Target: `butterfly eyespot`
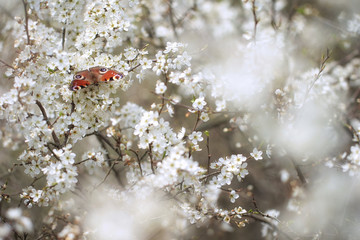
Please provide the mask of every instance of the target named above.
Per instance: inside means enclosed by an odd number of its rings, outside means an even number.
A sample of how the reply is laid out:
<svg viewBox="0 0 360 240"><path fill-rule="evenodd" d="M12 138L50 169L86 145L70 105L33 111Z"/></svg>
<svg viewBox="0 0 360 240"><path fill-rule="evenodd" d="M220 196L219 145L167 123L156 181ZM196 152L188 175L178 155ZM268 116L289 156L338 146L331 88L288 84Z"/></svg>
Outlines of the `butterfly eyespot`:
<svg viewBox="0 0 360 240"><path fill-rule="evenodd" d="M100 68L99 72L100 70L100 73L104 73L107 72L107 68Z"/></svg>
<svg viewBox="0 0 360 240"><path fill-rule="evenodd" d="M74 79L81 79L82 77L82 75L78 74L74 76Z"/></svg>

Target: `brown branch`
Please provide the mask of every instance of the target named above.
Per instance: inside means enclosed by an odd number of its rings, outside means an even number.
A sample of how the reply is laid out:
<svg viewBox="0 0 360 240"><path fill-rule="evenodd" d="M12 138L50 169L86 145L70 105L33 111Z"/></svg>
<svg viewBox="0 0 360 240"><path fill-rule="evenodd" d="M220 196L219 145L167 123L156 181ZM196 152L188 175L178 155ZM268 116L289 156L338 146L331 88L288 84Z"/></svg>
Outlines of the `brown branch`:
<svg viewBox="0 0 360 240"><path fill-rule="evenodd" d="M167 98L163 96L159 95L152 91L150 92L153 93L153 94L158 96L158 97L170 102L172 104L176 106L182 107L188 109L195 111L197 110L193 108L194 107L189 106L179 103L174 102L174 100L170 98Z"/></svg>
<svg viewBox="0 0 360 240"><path fill-rule="evenodd" d="M66 49L65 48L66 33L66 27L64 26L62 30L62 50Z"/></svg>
<svg viewBox="0 0 360 240"><path fill-rule="evenodd" d="M104 183L109 175L110 173L113 169L116 163L117 165L118 161L114 161L110 167L104 178L99 184L95 186L93 190L94 190Z"/></svg>
<svg viewBox="0 0 360 240"><path fill-rule="evenodd" d="M69 126L68 124L68 129L66 133L65 134L64 141L64 145L66 145L68 140L69 134L70 136L70 132L74 127L74 125L70 124ZM71 111L69 115L70 117L75 110L75 104L73 100L73 95L72 98L71 107Z"/></svg>
<svg viewBox="0 0 360 240"><path fill-rule="evenodd" d="M233 189L229 188L229 189L221 187L220 189L223 191L228 192L234 191L237 192L241 192L244 190L240 188L241 189Z"/></svg>
<svg viewBox="0 0 360 240"><path fill-rule="evenodd" d="M203 123L197 128L198 131L202 131L207 130L218 127L224 124L229 124L229 121L237 115L235 114L223 114L225 115L221 115L215 118L210 120L210 121Z"/></svg>
<svg viewBox="0 0 360 240"><path fill-rule="evenodd" d="M122 157L122 155L119 151L119 150L115 148L109 140L110 139L108 139L101 134L102 133L97 132L96 134L95 132L95 136L96 136L103 141L113 150L120 156L118 157Z"/></svg>
<svg viewBox="0 0 360 240"><path fill-rule="evenodd" d="M208 177L219 174L222 172L220 171L215 171L217 172L210 173L204 176L199 179L201 181L208 178Z"/></svg>
<svg viewBox="0 0 360 240"><path fill-rule="evenodd" d="M194 126L193 131L195 131L197 127L200 120L200 111L198 111L197 114L197 118Z"/></svg>
<svg viewBox="0 0 360 240"><path fill-rule="evenodd" d="M82 160L78 162L76 162L73 164L74 166L79 165L87 161L92 160L94 160L92 158L88 158L83 160Z"/></svg>
<svg viewBox="0 0 360 240"><path fill-rule="evenodd" d="M155 173L154 164L153 160L152 149L152 145L150 142L149 147L149 156L151 165L151 169L153 173L154 175Z"/></svg>
<svg viewBox="0 0 360 240"><path fill-rule="evenodd" d="M257 205L254 195L252 197L252 202L256 210L256 211L260 213L260 211Z"/></svg>
<svg viewBox="0 0 360 240"><path fill-rule="evenodd" d="M25 28L27 39L27 45L30 45L31 41L30 43L30 37L28 27L28 19L27 6L27 2L26 0L22 0L24 8L25 18Z"/></svg>
<svg viewBox="0 0 360 240"><path fill-rule="evenodd" d="M176 30L176 25L174 20L174 16L172 4L172 0L168 0L169 6L169 15L170 21L174 35L177 40L178 38L178 34Z"/></svg>
<svg viewBox="0 0 360 240"><path fill-rule="evenodd" d="M141 156L140 160L141 162L144 158L149 152L150 151L145 151L145 153Z"/></svg>
<svg viewBox="0 0 360 240"><path fill-rule="evenodd" d="M161 109L160 107L158 114L159 112L159 117L165 105L165 93L163 93L161 99ZM165 86L167 86L169 78L167 74L165 74Z"/></svg>
<svg viewBox="0 0 360 240"><path fill-rule="evenodd" d="M279 28L280 24L280 22L277 26L276 19L276 12L275 8L276 0L271 0L271 8L270 10L271 14L270 12L271 16L271 24L275 31L276 30Z"/></svg>
<svg viewBox="0 0 360 240"><path fill-rule="evenodd" d="M130 72L134 70L140 66L142 65L140 63L135 66L129 69L128 72ZM156 60L152 60L152 62L156 62Z"/></svg>
<svg viewBox="0 0 360 240"><path fill-rule="evenodd" d="M141 176L143 176L142 168L141 163L141 161L137 152L131 149L128 150L132 152L136 155L136 156L140 171Z"/></svg>
<svg viewBox="0 0 360 240"><path fill-rule="evenodd" d="M256 211L256 212L254 213L259 214L264 217L272 219L278 222L281 222L276 218L274 217L264 213L261 211L259 209L257 205L257 203L253 194L252 195L252 202L254 206Z"/></svg>
<svg viewBox="0 0 360 240"><path fill-rule="evenodd" d="M11 69L15 70L16 69L12 66L8 64L4 61L0 59L0 63L1 63L7 67L11 68Z"/></svg>
<svg viewBox="0 0 360 240"><path fill-rule="evenodd" d="M259 23L259 19L257 17L256 12L256 8L255 4L256 0L251 0L252 6L252 11L254 22L254 28L253 39L255 43L256 39L257 25Z"/></svg>
<svg viewBox="0 0 360 240"><path fill-rule="evenodd" d="M61 162L60 158L56 155L50 147L49 145L46 145L49 150L57 160Z"/></svg>
<svg viewBox="0 0 360 240"><path fill-rule="evenodd" d="M95 160L91 158L87 158L87 159L82 160L79 162L74 163L73 165L76 166L74 165L79 165L87 161L91 160L96 161L96 158ZM109 162L117 160L118 159L107 159L103 161Z"/></svg>
<svg viewBox="0 0 360 240"><path fill-rule="evenodd" d="M42 178L46 176L44 175L40 175L42 176L36 177L34 179L29 186L34 186L35 182L36 182Z"/></svg>
<svg viewBox="0 0 360 240"><path fill-rule="evenodd" d="M291 158L291 162L293 163L295 169L300 180L303 185L307 184L306 178L305 177L301 170L299 165Z"/></svg>
<svg viewBox="0 0 360 240"><path fill-rule="evenodd" d="M107 161L107 162L110 167L110 161L111 159L106 147L105 144L106 142L115 152L116 150L113 146L109 140L99 133L97 132L93 134L96 136L102 147L103 148L107 151L106 156L108 160ZM112 170L114 173L116 177L116 179L119 184L119 185L123 187L124 185L121 179L119 172L114 168L112 168ZM119 158L122 159L122 155L117 152L119 154Z"/></svg>
<svg viewBox="0 0 360 240"><path fill-rule="evenodd" d="M52 125L49 120L47 116L45 108L43 106L40 101L36 100L36 106L37 104L39 108L42 113L43 117L47 124L49 128L53 128L51 127ZM52 132L52 136L55 143L57 147L58 148L62 147L61 146L60 142L54 130Z"/></svg>
<svg viewBox="0 0 360 240"><path fill-rule="evenodd" d="M207 174L211 173L210 172L211 155L210 152L210 142L209 133L207 132L205 133L207 137L206 140L207 140L206 144L208 157L207 166ZM208 178L207 179L208 181Z"/></svg>
<svg viewBox="0 0 360 240"><path fill-rule="evenodd" d="M287 239L292 240L293 238L283 231L279 229L279 228L274 222L270 220L266 217L262 216L258 214L252 213L243 213L242 216L244 217L248 217L260 222L264 223L270 226L285 237Z"/></svg>

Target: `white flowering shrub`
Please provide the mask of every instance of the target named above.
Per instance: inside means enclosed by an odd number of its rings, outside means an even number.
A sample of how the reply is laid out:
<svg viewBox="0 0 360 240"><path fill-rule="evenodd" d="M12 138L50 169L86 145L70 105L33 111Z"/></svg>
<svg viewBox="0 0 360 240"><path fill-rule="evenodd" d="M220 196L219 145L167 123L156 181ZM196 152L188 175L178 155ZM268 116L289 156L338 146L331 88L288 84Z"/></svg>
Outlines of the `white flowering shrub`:
<svg viewBox="0 0 360 240"><path fill-rule="evenodd" d="M0 135L2 163L0 179L1 186L0 239L137 239L219 239L228 238L261 239L354 239L359 233L356 202L360 197L356 190L360 174L360 143L359 96L360 62L358 45L360 20L357 13L347 12L346 3L306 3L302 1L268 0L219 1L199 0L96 0L92 1L64 0L23 0L18 2L0 1L0 6L6 14L0 17L0 70L3 87L0 91ZM332 9L333 20L324 9Z"/></svg>

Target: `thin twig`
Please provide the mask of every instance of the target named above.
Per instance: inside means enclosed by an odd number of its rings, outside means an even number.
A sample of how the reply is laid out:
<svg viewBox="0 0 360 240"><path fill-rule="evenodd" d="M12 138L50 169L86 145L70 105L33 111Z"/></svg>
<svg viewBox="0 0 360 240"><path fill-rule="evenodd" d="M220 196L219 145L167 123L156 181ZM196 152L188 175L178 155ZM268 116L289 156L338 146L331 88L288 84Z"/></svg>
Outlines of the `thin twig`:
<svg viewBox="0 0 360 240"><path fill-rule="evenodd" d="M139 156L137 152L131 149L128 150L132 152L136 155L136 156L138 163L140 171L141 176L143 176L142 168L141 163Z"/></svg>
<svg viewBox="0 0 360 240"><path fill-rule="evenodd" d="M269 220L269 219L258 214L252 213L243 213L242 216L244 217L248 217L260 222L264 223L270 226L276 231L283 235L287 239L292 240L293 238L283 231L279 229L277 225L273 222Z"/></svg>
<svg viewBox="0 0 360 240"><path fill-rule="evenodd" d="M49 120L47 116L45 108L43 106L40 101L36 100L36 106L37 104L39 108L42 113L43 117L47 124L49 128L53 128L51 127L52 125ZM54 141L58 148L60 148L61 145L59 140L54 130L52 132L52 136Z"/></svg>
<svg viewBox="0 0 360 240"><path fill-rule="evenodd" d="M234 114L225 114L223 115L222 115L210 120L210 121L203 123L197 128L198 131L202 131L211 129L216 128L224 124L229 124L229 121L233 118L237 116Z"/></svg>
<svg viewBox="0 0 360 240"><path fill-rule="evenodd" d="M87 159L82 160L79 162L74 163L73 165L79 165L87 161L91 160L96 161L96 158L95 160L91 158L87 158ZM118 159L107 159L103 161L108 162L109 162L117 160Z"/></svg>
<svg viewBox="0 0 360 240"><path fill-rule="evenodd" d="M142 65L140 63L136 65L128 70L128 72L131 72L140 66ZM156 60L152 60L152 62L158 62Z"/></svg>
<svg viewBox="0 0 360 240"><path fill-rule="evenodd" d="M252 202L255 208L257 214L260 214L261 216L269 218L274 220L278 222L281 222L276 218L274 217L264 213L261 211L259 209L257 205L257 203L255 199L254 195L252 195Z"/></svg>
<svg viewBox="0 0 360 240"><path fill-rule="evenodd" d="M158 97L170 102L171 103L176 106L182 107L190 110L196 111L196 109L190 106L188 106L184 104L174 102L174 100L170 98L167 98L163 96L159 95L152 91L150 92L153 93L153 94L158 96Z"/></svg>
<svg viewBox="0 0 360 240"><path fill-rule="evenodd" d="M114 161L110 167L104 178L99 184L94 187L94 190L104 183L112 170L114 168L115 164L119 163L116 161Z"/></svg>
<svg viewBox="0 0 360 240"><path fill-rule="evenodd" d="M326 64L326 63L329 59L331 55L331 53L329 49L326 50L326 55L324 56L323 54L322 59L320 65L319 72L315 75L315 79L312 81L305 94L305 96L303 102L303 107L309 94L311 90L315 84L316 82L320 77L325 68Z"/></svg>
<svg viewBox="0 0 360 240"><path fill-rule="evenodd" d="M44 175L40 175L42 176L36 177L34 179L29 186L34 186L35 182L39 180L44 177L46 176Z"/></svg>
<svg viewBox="0 0 360 240"><path fill-rule="evenodd" d="M252 6L252 11L254 22L254 26L253 39L255 43L256 39L257 25L259 23L259 19L257 18L256 11L256 5L255 7L256 3L255 4L256 0L251 0Z"/></svg>
<svg viewBox="0 0 360 240"><path fill-rule="evenodd" d="M160 115L165 105L165 91L162 95L161 102L161 109L160 107L158 114L159 112L159 116ZM165 74L165 85L166 87L169 79L169 78L167 74Z"/></svg>
<svg viewBox="0 0 360 240"><path fill-rule="evenodd" d="M0 63L1 63L7 67L11 68L11 69L15 70L16 69L12 66L8 64L2 60L0 58Z"/></svg>
<svg viewBox="0 0 360 240"><path fill-rule="evenodd" d="M193 131L195 131L197 127L200 120L200 111L198 111L197 114L197 118L195 124L193 128Z"/></svg>
<svg viewBox="0 0 360 240"><path fill-rule="evenodd" d="M220 171L215 171L217 172L210 173L204 176L199 179L201 181L208 178L208 177L219 174L222 172Z"/></svg>
<svg viewBox="0 0 360 240"><path fill-rule="evenodd" d="M147 155L149 151L145 151L145 153L141 156L140 161L142 161L146 155Z"/></svg>
<svg viewBox="0 0 360 240"><path fill-rule="evenodd" d="M30 37L28 27L28 17L27 8L27 4L26 0L22 0L24 8L25 16L25 28L27 39L27 43L29 46L31 42L30 41Z"/></svg>
<svg viewBox="0 0 360 240"><path fill-rule="evenodd" d="M275 11L276 0L271 0L271 24L275 31L276 30L279 28L280 24L279 22L279 25L277 25L276 20L276 9Z"/></svg>
<svg viewBox="0 0 360 240"><path fill-rule="evenodd" d="M295 169L300 180L303 185L307 184L306 178L305 177L301 170L299 165L291 158L291 162L293 163Z"/></svg>
<svg viewBox="0 0 360 240"><path fill-rule="evenodd" d="M99 142L101 146L106 152L106 154L105 154L108 160L109 158L110 160L110 156L104 141L98 136L95 135ZM107 162L108 166L110 166L110 162Z"/></svg>
<svg viewBox="0 0 360 240"><path fill-rule="evenodd" d="M58 161L62 161L61 160L53 151L50 147L49 145L46 145L49 150Z"/></svg>
<svg viewBox="0 0 360 240"><path fill-rule="evenodd" d="M169 4L169 15L170 21L174 35L177 40L178 38L178 34L176 30L176 25L174 20L174 16L172 4L172 0L168 0Z"/></svg>
<svg viewBox="0 0 360 240"><path fill-rule="evenodd" d="M118 150L118 149L115 148L108 139L101 134L102 133L97 132L95 135L102 140L113 150L120 156L121 156L121 154Z"/></svg>
<svg viewBox="0 0 360 240"><path fill-rule="evenodd" d="M230 192L233 191L237 192L241 192L244 190L240 188L241 189L233 189L229 188L229 189L221 187L220 189L226 192Z"/></svg>
<svg viewBox="0 0 360 240"><path fill-rule="evenodd" d="M151 166L151 171L152 169L153 174L155 174L154 164L153 160L152 149L152 143L150 143L149 146L149 154Z"/></svg>
<svg viewBox="0 0 360 240"><path fill-rule="evenodd" d="M64 26L62 30L62 50L66 49L65 48L66 33L66 27Z"/></svg>
<svg viewBox="0 0 360 240"><path fill-rule="evenodd" d="M207 174L211 173L210 172L211 155L210 152L210 139L208 131L206 134L205 132L206 136L206 141L207 139L206 144L208 157L207 166ZM207 179L208 181L208 178Z"/></svg>
<svg viewBox="0 0 360 240"><path fill-rule="evenodd" d="M63 145L65 146L67 144L68 138L70 134L70 132L74 127L74 125L70 124L69 126L68 124L68 129L66 133L65 132L64 143ZM75 110L75 104L73 100L73 95L72 98L71 107L71 111L69 115L70 117Z"/></svg>
<svg viewBox="0 0 360 240"><path fill-rule="evenodd" d="M106 142L110 148L111 147L114 151L116 151L115 149L107 138L106 138L99 133L98 132L94 134L96 136L102 147L103 148L107 151L106 155L107 159L109 159L107 162L110 167L110 158L111 159L109 154L105 145ZM116 179L120 186L124 187L124 184L121 179L121 177L118 171L114 168L112 168L112 170L114 173L116 177ZM119 154L119 158L122 159L122 155L118 153Z"/></svg>

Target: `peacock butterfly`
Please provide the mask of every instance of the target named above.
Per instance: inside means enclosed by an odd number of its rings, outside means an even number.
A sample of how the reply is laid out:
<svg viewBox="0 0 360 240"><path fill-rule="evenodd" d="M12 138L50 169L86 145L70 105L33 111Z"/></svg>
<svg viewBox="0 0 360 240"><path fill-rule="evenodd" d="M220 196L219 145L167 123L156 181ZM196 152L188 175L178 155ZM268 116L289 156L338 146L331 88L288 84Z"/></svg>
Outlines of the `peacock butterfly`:
<svg viewBox="0 0 360 240"><path fill-rule="evenodd" d="M124 77L125 76L121 73L115 70L109 69L105 67L100 66L96 66L83 71L76 72L70 85L70 90L75 91L86 87L90 85L97 85L101 82L107 82L111 81L118 80Z"/></svg>

